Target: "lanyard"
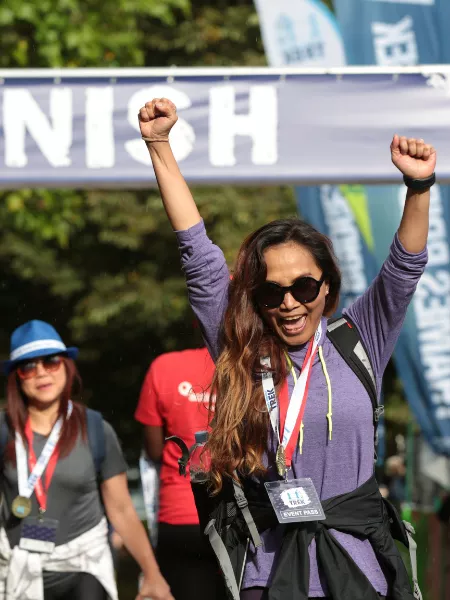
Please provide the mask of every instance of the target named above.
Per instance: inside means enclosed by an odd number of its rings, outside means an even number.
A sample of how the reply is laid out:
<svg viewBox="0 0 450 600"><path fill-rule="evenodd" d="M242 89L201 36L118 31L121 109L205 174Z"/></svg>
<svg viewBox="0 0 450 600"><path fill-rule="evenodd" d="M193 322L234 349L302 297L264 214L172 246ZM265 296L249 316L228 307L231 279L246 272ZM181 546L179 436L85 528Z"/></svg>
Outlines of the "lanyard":
<svg viewBox="0 0 450 600"><path fill-rule="evenodd" d="M313 361L318 350L322 332L321 321L315 334L311 340L298 379L294 375L295 386L289 402L287 381L283 384L278 403L271 371L264 372L262 380L264 395L272 427L278 439L279 445L285 453L285 465L290 467L294 450L302 423L307 400ZM270 357L265 357L260 361L263 366L270 368ZM291 370L294 370L291 363Z"/></svg>
<svg viewBox="0 0 450 600"><path fill-rule="evenodd" d="M47 504L47 494L58 459L58 452L56 448L59 440L62 427L64 421L63 417L59 417L53 428L41 453L37 460L33 447L33 433L31 429L30 419L28 418L25 427L25 437L27 437L29 458L27 462L27 453L21 436L17 431L15 438L19 495L25 498L30 498L34 491L42 512L45 512ZM45 492L41 477L46 467L47 467ZM73 407L71 402L69 401L66 419L71 415ZM28 465L30 470L30 474L28 477Z"/></svg>

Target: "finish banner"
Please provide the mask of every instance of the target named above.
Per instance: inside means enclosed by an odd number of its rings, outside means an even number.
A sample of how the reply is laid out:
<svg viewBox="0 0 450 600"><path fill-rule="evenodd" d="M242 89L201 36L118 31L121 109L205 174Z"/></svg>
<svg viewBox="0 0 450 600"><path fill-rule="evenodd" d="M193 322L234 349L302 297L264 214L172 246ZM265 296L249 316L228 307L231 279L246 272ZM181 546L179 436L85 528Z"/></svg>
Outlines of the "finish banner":
<svg viewBox="0 0 450 600"><path fill-rule="evenodd" d="M178 106L180 118L172 133L172 144L184 175L191 183L301 183L398 182L400 178L389 157L389 145L394 131L431 140L439 150L440 178L450 179L450 95L436 73L307 74L271 69L226 70L219 75L205 75L203 68L198 76L177 71L176 77L157 75L145 70L133 76L119 70L94 71L60 71L60 77L49 71L28 76L16 71L0 71L3 83L0 87L0 181L3 188L39 186L114 187L150 186L155 183L147 150L139 135L137 113L142 104L154 97L168 97Z"/></svg>

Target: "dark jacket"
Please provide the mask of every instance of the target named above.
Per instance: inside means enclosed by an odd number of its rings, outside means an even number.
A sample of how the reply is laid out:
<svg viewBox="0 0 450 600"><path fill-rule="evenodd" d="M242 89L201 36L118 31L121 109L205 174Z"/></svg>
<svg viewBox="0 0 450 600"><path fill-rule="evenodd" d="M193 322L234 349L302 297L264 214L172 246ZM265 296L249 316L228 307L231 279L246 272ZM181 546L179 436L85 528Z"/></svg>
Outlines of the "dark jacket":
<svg viewBox="0 0 450 600"><path fill-rule="evenodd" d="M411 600L421 598L418 587L413 594L406 569L393 538L403 543L407 548L414 543L409 533L394 507L380 495L376 478L372 478L352 492L334 497L322 502L326 521L280 525L263 485L249 479L243 479L243 489L249 510L260 533L275 526L284 528L282 544L269 591L269 600L308 600L309 570L310 569L308 547L314 537L316 541L319 565L327 581L330 597L334 600L379 600L379 596L367 578L329 530L334 529L369 540L382 567L387 576L389 588L388 597L393 600ZM227 481L221 493L216 497L210 498L204 485L194 484L193 489L202 528L208 536L218 559L231 597L236 599L245 566L247 549L251 534L242 510L245 503L240 499L241 509L237 504L231 481ZM223 555L226 550L228 559Z"/></svg>

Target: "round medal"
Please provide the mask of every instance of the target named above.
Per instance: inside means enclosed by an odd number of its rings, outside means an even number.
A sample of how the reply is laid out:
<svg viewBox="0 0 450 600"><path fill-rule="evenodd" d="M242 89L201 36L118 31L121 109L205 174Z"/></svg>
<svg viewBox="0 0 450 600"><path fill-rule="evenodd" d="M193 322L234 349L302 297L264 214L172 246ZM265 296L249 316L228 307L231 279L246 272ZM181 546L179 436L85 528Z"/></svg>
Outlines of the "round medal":
<svg viewBox="0 0 450 600"><path fill-rule="evenodd" d="M12 513L18 518L22 519L27 517L30 515L32 507L31 499L23 496L17 496L14 500L12 504Z"/></svg>

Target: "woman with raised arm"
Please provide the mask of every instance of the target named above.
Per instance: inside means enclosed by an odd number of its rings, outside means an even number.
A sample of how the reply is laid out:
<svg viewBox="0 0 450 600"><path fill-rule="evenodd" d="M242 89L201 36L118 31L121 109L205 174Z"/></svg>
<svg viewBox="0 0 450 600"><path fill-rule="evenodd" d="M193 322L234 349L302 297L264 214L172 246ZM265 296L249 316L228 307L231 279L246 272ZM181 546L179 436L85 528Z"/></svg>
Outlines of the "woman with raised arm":
<svg viewBox="0 0 450 600"><path fill-rule="evenodd" d="M211 493L218 502L233 481L239 482L246 494L264 544L260 546L247 511L244 521L228 516L238 539L246 525L255 543L249 546L242 580L231 581L229 569L225 578L232 597L248 600L304 600L317 597L338 600L374 600L384 596L393 600L412 600L413 592L392 535L410 541L410 534L399 520L386 518L389 505L381 497L374 476L374 434L379 410L372 406L379 396L382 376L396 343L411 298L426 264L430 194L436 159L435 149L422 140L393 136L390 158L403 175L407 190L403 216L386 261L372 284L337 323L328 320L338 304L341 278L330 240L299 219L278 220L259 228L242 243L231 282L222 251L209 240L194 201L170 149L169 132L177 120L176 108L168 99L154 99L139 111L140 131L149 151L166 211L177 236L190 299L217 369L212 387L216 396L215 416L209 439ZM338 326L358 341L350 356L338 350L332 334ZM259 518L269 504L273 520ZM235 559L222 560L221 566Z"/></svg>

